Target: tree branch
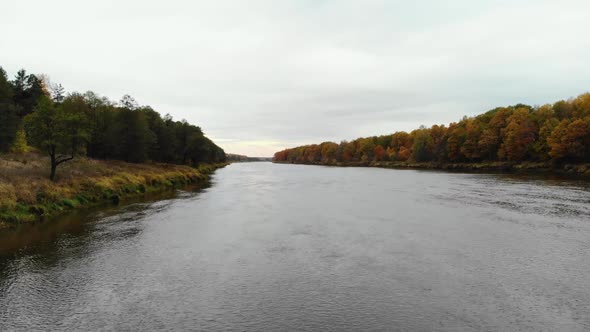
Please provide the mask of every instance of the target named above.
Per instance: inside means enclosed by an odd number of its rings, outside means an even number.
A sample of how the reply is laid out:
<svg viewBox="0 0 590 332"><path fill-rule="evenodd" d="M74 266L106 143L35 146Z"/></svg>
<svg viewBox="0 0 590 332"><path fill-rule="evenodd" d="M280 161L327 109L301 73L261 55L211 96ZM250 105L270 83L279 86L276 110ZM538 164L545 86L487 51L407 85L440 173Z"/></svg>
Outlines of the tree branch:
<svg viewBox="0 0 590 332"><path fill-rule="evenodd" d="M57 159L56 161L56 165L58 165L64 162L74 159L74 158L73 154L72 156L66 157L61 157L61 159Z"/></svg>

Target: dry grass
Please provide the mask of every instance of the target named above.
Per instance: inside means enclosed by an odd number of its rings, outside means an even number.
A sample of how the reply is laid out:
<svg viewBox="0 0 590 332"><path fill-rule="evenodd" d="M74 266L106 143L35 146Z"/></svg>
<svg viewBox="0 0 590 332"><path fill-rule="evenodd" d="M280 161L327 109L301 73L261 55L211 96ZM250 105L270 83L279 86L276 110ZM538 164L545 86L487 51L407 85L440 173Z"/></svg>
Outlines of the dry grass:
<svg viewBox="0 0 590 332"><path fill-rule="evenodd" d="M0 155L0 223L31 221L82 205L111 200L116 202L123 197L187 184L207 181L209 175L218 165L203 166L199 168L177 165L151 163L145 164L133 164L117 161L106 161L81 158L63 164L58 167L56 183L48 180L49 168L49 158L35 153Z"/></svg>

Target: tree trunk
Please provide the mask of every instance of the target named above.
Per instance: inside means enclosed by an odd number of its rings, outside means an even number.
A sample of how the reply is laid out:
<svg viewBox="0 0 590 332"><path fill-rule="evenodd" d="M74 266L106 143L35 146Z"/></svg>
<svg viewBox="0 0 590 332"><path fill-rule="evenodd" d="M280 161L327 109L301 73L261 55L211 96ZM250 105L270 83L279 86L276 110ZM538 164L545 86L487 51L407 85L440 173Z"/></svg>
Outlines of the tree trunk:
<svg viewBox="0 0 590 332"><path fill-rule="evenodd" d="M51 168L50 179L51 181L55 181L56 169L58 164L57 163L54 156L52 154L51 159Z"/></svg>
<svg viewBox="0 0 590 332"><path fill-rule="evenodd" d="M74 151L72 151L71 155L68 157L56 155L56 148L52 147L50 150L51 168L50 179L51 181L55 181L56 172L57 166L58 166L63 163L72 160L74 157Z"/></svg>

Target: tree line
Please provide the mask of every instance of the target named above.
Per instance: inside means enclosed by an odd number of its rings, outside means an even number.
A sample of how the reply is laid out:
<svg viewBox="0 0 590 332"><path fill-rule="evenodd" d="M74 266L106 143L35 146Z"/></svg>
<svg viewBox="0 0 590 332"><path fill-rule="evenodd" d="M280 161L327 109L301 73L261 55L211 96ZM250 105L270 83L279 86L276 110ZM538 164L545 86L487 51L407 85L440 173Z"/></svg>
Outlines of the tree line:
<svg viewBox="0 0 590 332"><path fill-rule="evenodd" d="M59 85L50 86L46 78L20 70L13 80L9 80L4 70L0 66L0 152L24 152L31 146L49 155L51 162L51 179L55 179L55 171L58 165L71 159L78 155L83 155L93 158L119 160L136 163L151 161L179 164L194 165L201 163L224 162L226 157L224 151L204 135L200 127L190 124L186 120L176 121L169 115L162 116L149 106L141 106L127 94L118 102L114 102L93 92L65 94L63 87Z"/></svg>
<svg viewBox="0 0 590 332"><path fill-rule="evenodd" d="M528 161L551 162L590 162L590 92L574 98L536 107L521 104L507 107L499 107L477 116L464 118L448 125L434 125L429 128L423 126L410 132L401 131L388 135L359 138L352 141L332 142L302 146L277 152L273 159L278 162L324 164L380 162L384 161L401 162L475 163L489 161L523 162Z"/></svg>

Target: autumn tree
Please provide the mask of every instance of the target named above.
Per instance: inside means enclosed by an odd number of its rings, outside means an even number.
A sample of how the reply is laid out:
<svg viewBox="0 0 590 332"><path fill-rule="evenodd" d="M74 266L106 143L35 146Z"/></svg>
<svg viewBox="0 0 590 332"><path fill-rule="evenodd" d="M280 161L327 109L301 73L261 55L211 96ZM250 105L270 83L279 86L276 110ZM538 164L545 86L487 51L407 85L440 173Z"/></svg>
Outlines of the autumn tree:
<svg viewBox="0 0 590 332"><path fill-rule="evenodd" d="M374 141L375 145L380 145L385 149L386 149L391 146L390 145L392 140L392 135L382 135L374 138Z"/></svg>
<svg viewBox="0 0 590 332"><path fill-rule="evenodd" d="M532 149L532 143L535 142L537 130L529 115L529 110L525 108L517 108L514 112L508 119L508 123L503 133L503 142L498 153L500 158L510 161L521 161L526 159Z"/></svg>
<svg viewBox="0 0 590 332"><path fill-rule="evenodd" d="M324 164L330 164L336 161L336 154L338 150L338 144L331 142L325 142L321 144L320 143L321 153L321 162Z"/></svg>
<svg viewBox="0 0 590 332"><path fill-rule="evenodd" d="M556 160L567 159L577 161L586 161L590 160L590 116L583 119L579 119L572 121L568 120L564 120L557 126L548 139L550 150L549 155Z"/></svg>
<svg viewBox="0 0 590 332"><path fill-rule="evenodd" d="M433 159L439 161L444 161L447 159L446 154L446 143L447 143L445 138L447 133L447 128L443 125L433 125L430 129L430 134L432 138L433 146Z"/></svg>
<svg viewBox="0 0 590 332"><path fill-rule="evenodd" d="M402 161L408 161L410 158L412 153L411 149L404 146L401 146L397 154L397 160Z"/></svg>
<svg viewBox="0 0 590 332"><path fill-rule="evenodd" d="M479 145L483 129L483 123L476 118L465 119L464 135L464 139L460 149L462 155L469 160L474 161L481 159L481 151Z"/></svg>
<svg viewBox="0 0 590 332"><path fill-rule="evenodd" d="M535 159L544 161L550 158L549 154L550 148L548 141L548 139L555 128L558 126L559 122L551 105L543 105L537 109L534 113L531 114L531 117L534 122L536 127L539 128L538 132L537 139L533 145L532 148Z"/></svg>
<svg viewBox="0 0 590 332"><path fill-rule="evenodd" d="M27 141L26 134L24 128L20 127L17 131L13 142L10 147L10 152L15 153L25 153L30 151L30 148Z"/></svg>
<svg viewBox="0 0 590 332"><path fill-rule="evenodd" d="M487 113L491 118L486 127L483 128L478 144L478 145L482 159L493 160L497 159L498 149L499 151L502 141L502 131L506 126L508 117L512 114L512 110L508 108L498 108Z"/></svg>
<svg viewBox="0 0 590 332"><path fill-rule="evenodd" d="M411 155L411 148L413 143L410 135L406 132L395 132L391 137L391 141L390 146L392 150L390 156L392 160L404 161L408 160Z"/></svg>
<svg viewBox="0 0 590 332"><path fill-rule="evenodd" d="M358 151L360 155L360 160L364 162L368 162L373 160L374 156L375 145L372 137L368 137L370 138L366 138L360 139L358 141Z"/></svg>
<svg viewBox="0 0 590 332"><path fill-rule="evenodd" d="M328 163L332 156L339 162L350 163L360 161L404 161L408 160L450 162L471 162L504 160L517 162L526 161L564 161L581 162L590 160L589 142L590 106L590 92L574 98L537 107L521 104L505 107L499 107L474 117L465 117L458 122L451 123L448 127L436 124L430 128L422 127L409 133L402 132L386 135L359 138L349 142L343 141L339 144L325 142L320 145L321 160L317 160L314 145L285 149L278 157L295 162ZM334 153L329 147L336 147Z"/></svg>
<svg viewBox="0 0 590 332"><path fill-rule="evenodd" d="M577 119L581 119L590 116L590 93L585 93L575 98L571 103L573 107L573 118Z"/></svg>
<svg viewBox="0 0 590 332"><path fill-rule="evenodd" d="M352 161L353 158L355 153L355 148L354 143L345 141L343 141L339 144L342 148L342 161L347 162Z"/></svg>
<svg viewBox="0 0 590 332"><path fill-rule="evenodd" d="M451 123L447 131L447 156L450 161L454 162L463 161L465 158L461 150L461 148L465 140L466 133L465 129L465 125L463 121L463 123Z"/></svg>
<svg viewBox="0 0 590 332"><path fill-rule="evenodd" d="M385 149L384 149L382 145L377 145L374 149L375 161L385 161L389 159Z"/></svg>

